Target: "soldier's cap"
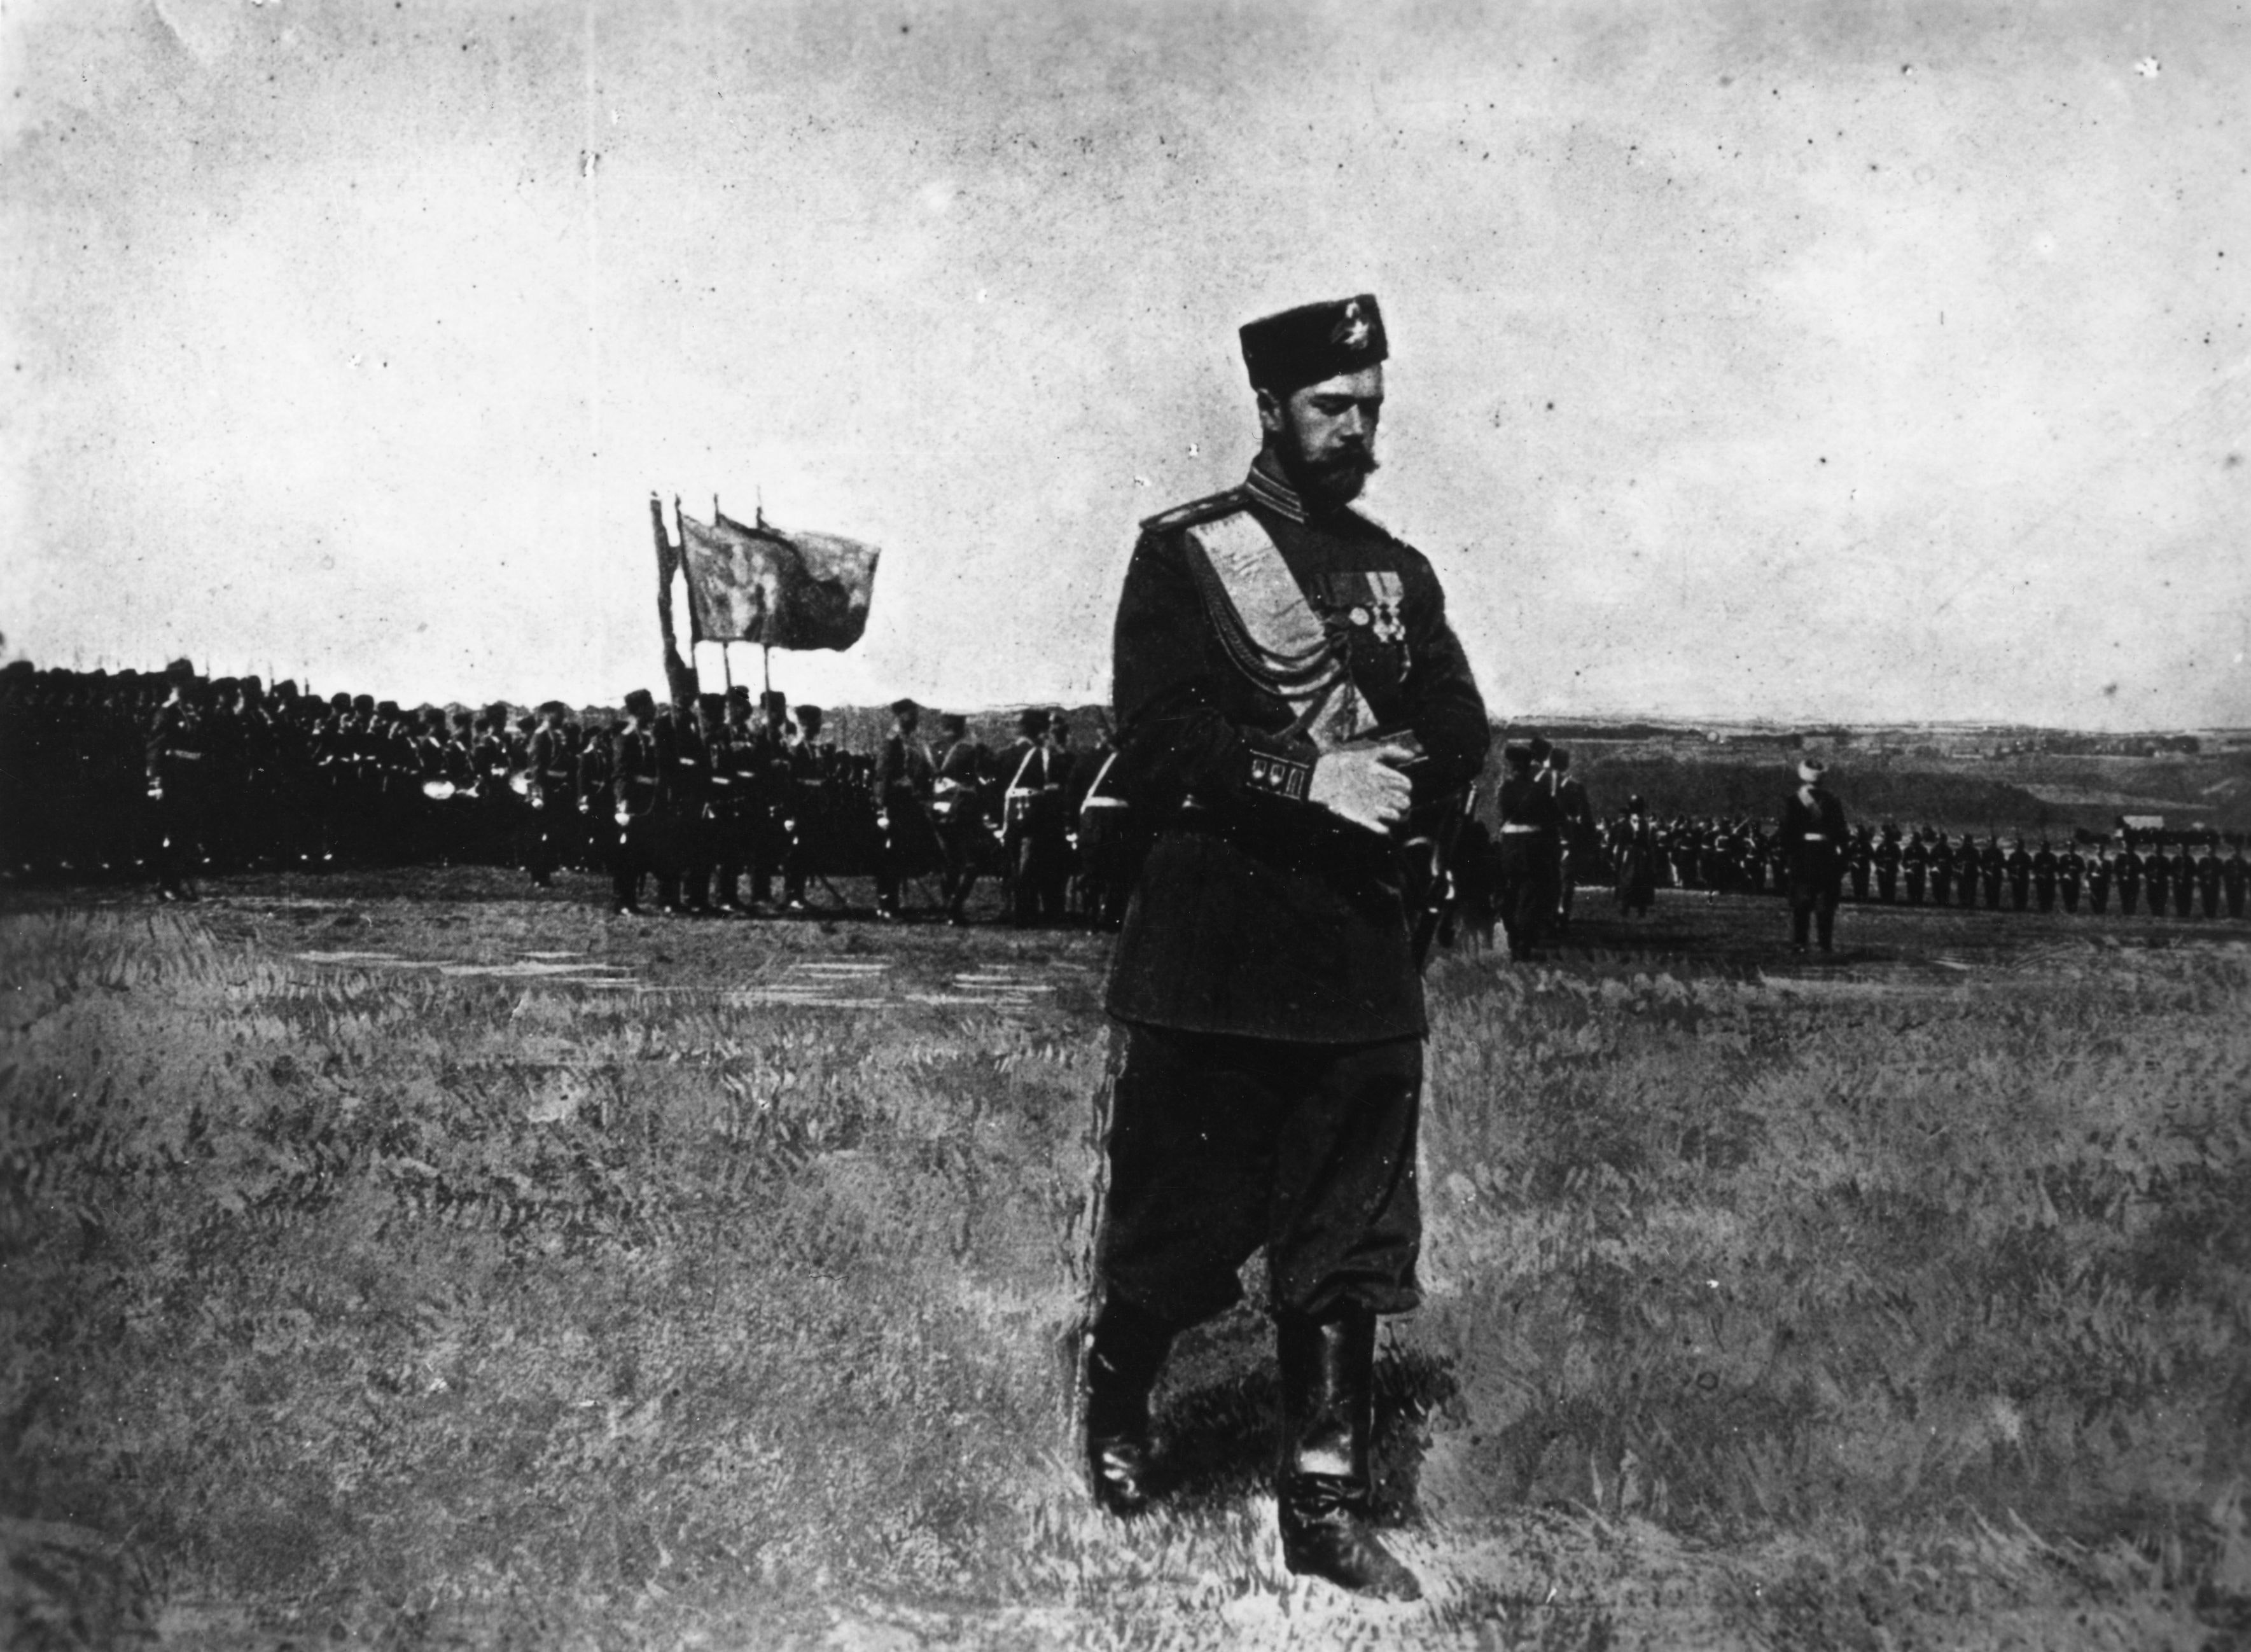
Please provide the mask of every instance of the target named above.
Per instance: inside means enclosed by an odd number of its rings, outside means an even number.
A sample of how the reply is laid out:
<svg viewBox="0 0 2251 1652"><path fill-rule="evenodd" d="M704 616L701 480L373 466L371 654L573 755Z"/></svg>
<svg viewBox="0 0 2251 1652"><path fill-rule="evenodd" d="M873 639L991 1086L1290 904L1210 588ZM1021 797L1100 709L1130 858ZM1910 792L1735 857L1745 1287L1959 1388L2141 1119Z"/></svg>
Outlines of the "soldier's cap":
<svg viewBox="0 0 2251 1652"><path fill-rule="evenodd" d="M1026 708L1019 714L1017 720L1018 729L1024 734L1035 736L1046 732L1049 720L1048 712L1038 708Z"/></svg>
<svg viewBox="0 0 2251 1652"><path fill-rule="evenodd" d="M360 694L353 696L350 702L350 709L356 714L364 715L375 714L378 708L371 695Z"/></svg>
<svg viewBox="0 0 2251 1652"><path fill-rule="evenodd" d="M1570 763L1569 752L1566 750L1559 747L1552 750L1548 758L1549 765L1554 769L1560 771L1568 770Z"/></svg>
<svg viewBox="0 0 2251 1652"><path fill-rule="evenodd" d="M966 727L966 717L961 714L947 713L939 715L936 720L940 731L951 736L959 736L965 733Z"/></svg>
<svg viewBox="0 0 2251 1652"><path fill-rule="evenodd" d="M1535 736L1529 741L1527 749L1533 760L1536 762L1547 762L1550 757L1555 748L1542 736Z"/></svg>
<svg viewBox="0 0 2251 1652"><path fill-rule="evenodd" d="M538 715L543 716L551 715L561 716L566 715L568 711L567 706L558 700L551 699L540 704L537 708Z"/></svg>
<svg viewBox="0 0 2251 1652"><path fill-rule="evenodd" d="M644 717L655 715L655 702L653 694L646 688L638 688L628 693L624 698L623 704L627 711Z"/></svg>
<svg viewBox="0 0 2251 1652"><path fill-rule="evenodd" d="M1627 805L1629 812L1643 812L1645 805L1643 798L1638 793L1630 796Z"/></svg>
<svg viewBox="0 0 2251 1652"><path fill-rule="evenodd" d="M244 693L253 698L262 696L265 691L262 679L255 674L246 674L241 680L239 686Z"/></svg>
<svg viewBox="0 0 2251 1652"><path fill-rule="evenodd" d="M468 708L459 708L452 711L450 719L452 726L457 729L468 729L473 727L475 720L474 715Z"/></svg>
<svg viewBox="0 0 2251 1652"><path fill-rule="evenodd" d="M1817 759L1808 758L1798 764L1797 773L1800 781L1809 784L1817 784L1826 770L1825 765Z"/></svg>
<svg viewBox="0 0 2251 1652"><path fill-rule="evenodd" d="M1504 762L1512 769L1527 769L1534 760L1531 748L1523 743L1512 742L1506 744L1503 749Z"/></svg>
<svg viewBox="0 0 2251 1652"><path fill-rule="evenodd" d="M1388 342L1379 307L1374 294L1363 294L1348 298L1306 305L1255 320L1239 328L1240 347L1252 387L1281 395L1331 377L1381 363L1388 357Z"/></svg>
<svg viewBox="0 0 2251 1652"><path fill-rule="evenodd" d="M768 689L762 692L759 703L764 711L784 717L787 715L788 703L786 694L782 691Z"/></svg>
<svg viewBox="0 0 2251 1652"><path fill-rule="evenodd" d="M164 670L164 676L170 680L193 680L197 674L191 660L183 658L170 661Z"/></svg>
<svg viewBox="0 0 2251 1652"><path fill-rule="evenodd" d="M696 708L700 714L714 718L724 716L726 702L723 694L715 692L704 692L696 696Z"/></svg>
<svg viewBox="0 0 2251 1652"><path fill-rule="evenodd" d="M234 693L240 686L239 679L229 676L213 680L210 686L215 695L223 696Z"/></svg>
<svg viewBox="0 0 2251 1652"><path fill-rule="evenodd" d="M824 715L822 708L817 705L800 704L795 708L795 715L801 727L808 730L817 729L821 725Z"/></svg>
<svg viewBox="0 0 2251 1652"><path fill-rule="evenodd" d="M903 698L891 703L890 709L895 717L918 718L922 708L911 698Z"/></svg>
<svg viewBox="0 0 2251 1652"><path fill-rule="evenodd" d="M345 691L336 691L330 695L328 702L330 709L339 713L347 712L352 709L352 697Z"/></svg>
<svg viewBox="0 0 2251 1652"><path fill-rule="evenodd" d="M36 676L38 668L31 660L21 659L7 662L4 667L0 667L0 676L14 679Z"/></svg>
<svg viewBox="0 0 2251 1652"><path fill-rule="evenodd" d="M738 705L748 706L750 700L750 689L746 684L733 684L727 687L724 692L724 699L730 706Z"/></svg>
<svg viewBox="0 0 2251 1652"><path fill-rule="evenodd" d="M378 702L375 708L377 715L386 719L396 719L401 711L398 702L387 699Z"/></svg>

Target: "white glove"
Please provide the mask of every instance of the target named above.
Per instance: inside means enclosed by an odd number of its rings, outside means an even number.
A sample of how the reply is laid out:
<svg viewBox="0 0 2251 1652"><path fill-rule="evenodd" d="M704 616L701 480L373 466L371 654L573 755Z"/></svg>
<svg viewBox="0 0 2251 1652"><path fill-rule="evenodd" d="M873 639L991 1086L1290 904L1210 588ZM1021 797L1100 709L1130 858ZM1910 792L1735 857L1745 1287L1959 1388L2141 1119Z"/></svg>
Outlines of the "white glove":
<svg viewBox="0 0 2251 1652"><path fill-rule="evenodd" d="M1411 761L1416 754L1410 746L1388 742L1368 746L1347 746L1321 754L1314 767L1308 790L1308 800L1370 832L1382 833L1404 817L1411 799L1411 784L1397 765Z"/></svg>

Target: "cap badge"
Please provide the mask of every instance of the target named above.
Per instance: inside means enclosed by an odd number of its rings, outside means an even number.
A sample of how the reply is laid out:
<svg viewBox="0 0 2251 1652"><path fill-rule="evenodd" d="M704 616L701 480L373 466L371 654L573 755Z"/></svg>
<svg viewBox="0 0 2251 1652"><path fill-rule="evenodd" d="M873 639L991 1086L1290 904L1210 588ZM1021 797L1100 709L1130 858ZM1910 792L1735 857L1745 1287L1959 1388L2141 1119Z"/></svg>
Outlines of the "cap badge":
<svg viewBox="0 0 2251 1652"><path fill-rule="evenodd" d="M1369 323L1362 314L1357 300L1347 301L1340 320L1332 336L1333 342L1350 350L1356 351L1367 348L1370 331Z"/></svg>

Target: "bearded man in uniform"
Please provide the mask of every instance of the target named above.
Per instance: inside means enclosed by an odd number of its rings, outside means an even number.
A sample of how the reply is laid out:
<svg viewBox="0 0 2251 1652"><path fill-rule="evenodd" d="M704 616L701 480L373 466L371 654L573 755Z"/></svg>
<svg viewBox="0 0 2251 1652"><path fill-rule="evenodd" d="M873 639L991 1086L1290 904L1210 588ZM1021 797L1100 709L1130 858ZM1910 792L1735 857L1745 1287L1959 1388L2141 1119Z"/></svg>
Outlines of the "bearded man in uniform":
<svg viewBox="0 0 2251 1652"><path fill-rule="evenodd" d="M1421 1586L1373 1530L1369 1454L1376 1317L1416 1308L1420 1223L1416 1149L1425 1017L1399 849L1410 810L1443 809L1479 774L1490 736L1484 706L1428 561L1351 505L1373 469L1388 349L1376 300L1366 294L1271 315L1241 329L1264 441L1242 486L1146 520L1124 582L1113 640L1119 749L1112 780L1153 833L1118 941L1105 1003L1123 1041L1106 1142L1107 1190L1097 1260L1101 1303L1086 1345L1085 1447L1096 1499L1114 1514L1139 1512L1159 1487L1148 1401L1174 1335L1238 1301L1237 1268L1263 1246L1280 1364L1283 1434L1277 1486L1285 1560L1291 1570L1378 1597L1417 1599Z"/></svg>

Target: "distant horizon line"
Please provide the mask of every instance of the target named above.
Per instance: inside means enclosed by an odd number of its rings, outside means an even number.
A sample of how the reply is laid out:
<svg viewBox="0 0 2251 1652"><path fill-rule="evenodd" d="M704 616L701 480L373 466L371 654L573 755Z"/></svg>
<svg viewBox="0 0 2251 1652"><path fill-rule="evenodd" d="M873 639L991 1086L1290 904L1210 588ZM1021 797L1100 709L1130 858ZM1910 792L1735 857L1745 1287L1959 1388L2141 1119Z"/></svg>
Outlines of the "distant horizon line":
<svg viewBox="0 0 2251 1652"><path fill-rule="evenodd" d="M2117 737L2192 736L2251 736L2251 724L2170 723L2107 728L1989 716L1936 719L1860 719L1829 713L1718 713L1605 708L1489 715L1493 728L1531 729L1632 723L1680 732L1743 730L1801 733L1830 727L1857 734L1877 731L2003 732ZM1105 709L1106 701L1050 695L975 705L948 702L942 708L968 716L1013 715L1028 708ZM162 678L163 667L126 667L38 662L17 655L39 671L63 670L82 677L100 669L113 679L132 673L142 678ZM417 700L413 706L474 708L495 702L455 697L446 700ZM888 701L861 705L835 704L823 708L832 712L888 710ZM573 708L618 709L618 702L590 700L575 702ZM214 681L257 674L210 674L205 669L202 680ZM529 708L558 695L506 702ZM260 679L264 688L294 678L282 674ZM940 709L937 704L924 704L925 713Z"/></svg>

